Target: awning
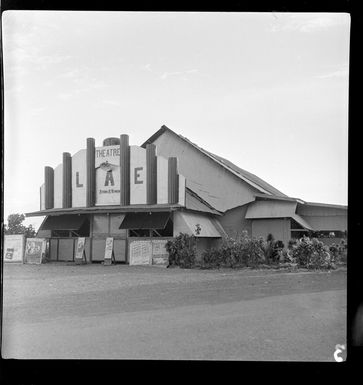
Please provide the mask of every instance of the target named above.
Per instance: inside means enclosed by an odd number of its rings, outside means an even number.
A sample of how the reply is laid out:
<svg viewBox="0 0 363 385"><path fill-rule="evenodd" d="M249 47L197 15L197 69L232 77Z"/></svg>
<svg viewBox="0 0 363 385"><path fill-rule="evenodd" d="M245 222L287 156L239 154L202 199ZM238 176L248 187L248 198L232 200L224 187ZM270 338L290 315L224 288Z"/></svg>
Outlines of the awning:
<svg viewBox="0 0 363 385"><path fill-rule="evenodd" d="M48 216L41 226L39 230L73 230L75 231L80 229L84 223L88 219L86 215L61 215L57 216Z"/></svg>
<svg viewBox="0 0 363 385"><path fill-rule="evenodd" d="M183 212L179 211L174 213L174 234L184 233L198 237L202 237L221 238L223 234L218 230L218 226L216 225L217 219L215 218L211 218L206 215L188 212ZM196 234L197 225L199 225L200 233Z"/></svg>
<svg viewBox="0 0 363 385"><path fill-rule="evenodd" d="M306 221L307 220L301 217L301 216L297 214L294 214L290 217L292 218L305 229L313 231L314 230L312 226Z"/></svg>
<svg viewBox="0 0 363 385"><path fill-rule="evenodd" d="M259 201L255 201L249 205L244 219L275 218L291 217L295 214L297 203L298 202L281 201Z"/></svg>
<svg viewBox="0 0 363 385"><path fill-rule="evenodd" d="M129 229L133 230L138 229L164 229L170 216L170 212L148 212L150 213L142 212L138 212L134 213L126 213L125 217L120 226L119 229Z"/></svg>

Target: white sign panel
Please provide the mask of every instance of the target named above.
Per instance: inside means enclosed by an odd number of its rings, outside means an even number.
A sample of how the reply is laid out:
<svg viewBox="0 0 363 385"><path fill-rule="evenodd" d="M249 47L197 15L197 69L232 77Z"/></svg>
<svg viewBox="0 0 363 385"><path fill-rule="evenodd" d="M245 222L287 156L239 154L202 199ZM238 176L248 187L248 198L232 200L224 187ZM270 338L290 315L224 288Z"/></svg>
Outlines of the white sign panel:
<svg viewBox="0 0 363 385"><path fill-rule="evenodd" d="M43 238L28 238L26 242L25 253L25 263L32 264L41 264L46 248L46 240Z"/></svg>
<svg viewBox="0 0 363 385"><path fill-rule="evenodd" d="M21 263L23 262L24 248L24 236L23 234L20 234L16 235L4 235L4 247L3 251L4 255L4 262L16 262Z"/></svg>
<svg viewBox="0 0 363 385"><path fill-rule="evenodd" d="M86 161L87 153L86 149L82 149L72 156L72 207L86 207L86 174L87 176Z"/></svg>
<svg viewBox="0 0 363 385"><path fill-rule="evenodd" d="M164 266L166 267L169 263L169 254L167 250L166 251L166 246L167 240L152 240L152 249L153 247L152 256L152 265Z"/></svg>
<svg viewBox="0 0 363 385"><path fill-rule="evenodd" d="M96 183L96 205L120 205L120 147L118 144L113 146L97 147L95 150Z"/></svg>
<svg viewBox="0 0 363 385"><path fill-rule="evenodd" d="M157 203L160 204L164 204L168 203L168 160L160 156L158 156L157 161Z"/></svg>
<svg viewBox="0 0 363 385"><path fill-rule="evenodd" d="M146 149L136 146L130 146L130 204L146 204Z"/></svg>
<svg viewBox="0 0 363 385"><path fill-rule="evenodd" d="M145 240L141 241L134 241L130 243L129 250L129 264L132 265L151 265L152 261L152 245L151 241Z"/></svg>
<svg viewBox="0 0 363 385"><path fill-rule="evenodd" d="M113 237L108 237L107 239L106 237L105 252L104 259L110 259L112 258L113 250Z"/></svg>
<svg viewBox="0 0 363 385"><path fill-rule="evenodd" d="M63 165L61 164L54 169L54 208L62 208L62 204L63 204L62 200L63 192Z"/></svg>

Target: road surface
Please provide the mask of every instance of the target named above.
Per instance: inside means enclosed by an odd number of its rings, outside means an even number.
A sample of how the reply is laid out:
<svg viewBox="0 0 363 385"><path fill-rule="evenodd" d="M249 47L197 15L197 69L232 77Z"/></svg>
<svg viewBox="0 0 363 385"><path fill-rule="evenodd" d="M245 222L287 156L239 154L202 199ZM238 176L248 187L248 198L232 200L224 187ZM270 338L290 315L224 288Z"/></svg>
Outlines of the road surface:
<svg viewBox="0 0 363 385"><path fill-rule="evenodd" d="M290 272L246 269L198 270L120 265L106 266L95 264L81 266L64 263L49 263L42 265L5 265L3 283L4 293L2 351L4 358L54 358L207 360L334 361L333 353L337 344L346 344L346 270L327 272Z"/></svg>

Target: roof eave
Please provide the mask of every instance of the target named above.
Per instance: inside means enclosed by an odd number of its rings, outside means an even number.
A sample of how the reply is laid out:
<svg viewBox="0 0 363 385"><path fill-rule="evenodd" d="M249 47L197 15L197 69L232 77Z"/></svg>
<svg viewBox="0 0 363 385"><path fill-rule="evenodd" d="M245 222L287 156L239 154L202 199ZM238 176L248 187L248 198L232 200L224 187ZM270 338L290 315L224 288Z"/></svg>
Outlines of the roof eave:
<svg viewBox="0 0 363 385"><path fill-rule="evenodd" d="M83 214L106 213L116 213L139 212L148 212L169 211L173 211L185 207L179 204L172 205L166 204L160 204L158 205L143 205L121 206L97 206L91 207L73 208L52 209L37 211L35 212L25 213L25 217L44 216L53 215L76 214Z"/></svg>

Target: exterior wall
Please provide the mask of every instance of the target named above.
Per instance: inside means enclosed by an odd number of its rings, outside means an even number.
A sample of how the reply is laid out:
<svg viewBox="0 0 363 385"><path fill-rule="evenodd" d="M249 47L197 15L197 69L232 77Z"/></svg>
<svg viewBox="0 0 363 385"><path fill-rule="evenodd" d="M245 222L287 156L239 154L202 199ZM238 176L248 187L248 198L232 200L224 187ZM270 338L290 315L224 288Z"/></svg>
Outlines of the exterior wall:
<svg viewBox="0 0 363 385"><path fill-rule="evenodd" d="M262 236L265 240L268 234L272 234L275 240L281 240L286 247L290 238L290 220L286 218L282 218L280 219L258 219L252 220L252 237L258 237Z"/></svg>
<svg viewBox="0 0 363 385"><path fill-rule="evenodd" d="M338 230L343 231L347 230L348 226L347 220L347 216L306 216L306 218L311 225L315 230L327 231L332 230L330 231Z"/></svg>
<svg viewBox="0 0 363 385"><path fill-rule="evenodd" d="M298 205L297 209L297 213L305 218L311 225L315 230L327 231L332 230L338 230L342 231L347 230L347 209L341 208L332 207L324 206L318 206L306 204L307 205Z"/></svg>
<svg viewBox="0 0 363 385"><path fill-rule="evenodd" d="M254 200L254 194L258 191L246 183L185 142L174 134L167 131L156 139L154 143L157 147L158 154L164 157L174 156L178 158L179 173L185 176L186 180L186 186L195 192L219 211L224 211L234 207L242 205Z"/></svg>
<svg viewBox="0 0 363 385"><path fill-rule="evenodd" d="M252 221L245 218L246 213L249 205L244 205L229 210L225 212L223 216L218 218L218 219L228 236L236 239L241 235L243 230L247 230L249 237L252 233Z"/></svg>
<svg viewBox="0 0 363 385"><path fill-rule="evenodd" d="M92 219L93 223L92 230L92 261L104 261L105 243L107 237L114 237L114 253L116 262L126 262L127 258L126 250L127 244L127 230L119 229L119 227L123 219L125 214L95 214Z"/></svg>

